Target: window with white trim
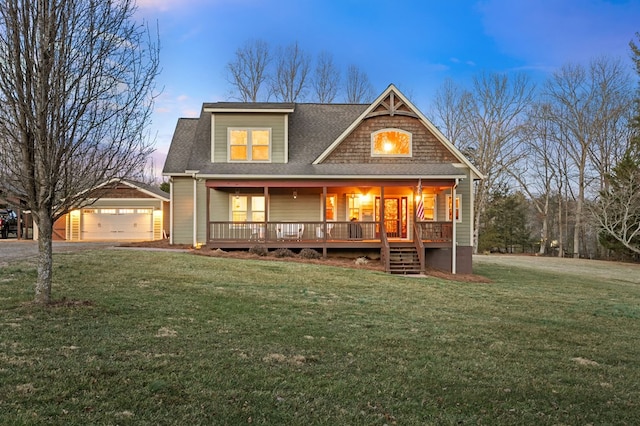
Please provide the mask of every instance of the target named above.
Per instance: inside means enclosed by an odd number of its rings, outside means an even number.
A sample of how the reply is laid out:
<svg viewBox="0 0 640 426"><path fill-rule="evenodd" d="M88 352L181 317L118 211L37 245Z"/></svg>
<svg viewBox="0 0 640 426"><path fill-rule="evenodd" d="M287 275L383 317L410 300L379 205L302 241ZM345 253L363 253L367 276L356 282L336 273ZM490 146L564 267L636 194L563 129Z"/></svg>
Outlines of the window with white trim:
<svg viewBox="0 0 640 426"><path fill-rule="evenodd" d="M265 219L265 199L264 195L231 195L231 207L230 212L232 222L263 222Z"/></svg>
<svg viewBox="0 0 640 426"><path fill-rule="evenodd" d="M266 162L270 161L271 147L271 129L267 128L228 128L228 157L229 161L258 162Z"/></svg>
<svg viewBox="0 0 640 426"><path fill-rule="evenodd" d="M325 207L326 221L337 221L337 196L334 194L327 194Z"/></svg>
<svg viewBox="0 0 640 426"><path fill-rule="evenodd" d="M453 210L452 207L452 196L447 194L446 205L446 210L447 208L446 216L449 221L452 221ZM457 195L455 200L456 204L456 222L462 222L461 200L461 196Z"/></svg>
<svg viewBox="0 0 640 426"><path fill-rule="evenodd" d="M418 220L427 221L432 221L436 220L437 215L436 206L437 206L436 199L436 194L430 194L426 193L422 195L423 206L422 211L422 217L418 217ZM419 205L420 196L418 196L418 203Z"/></svg>
<svg viewBox="0 0 640 426"><path fill-rule="evenodd" d="M347 220L354 220L352 219L361 220L361 199L359 195L355 194L347 194Z"/></svg>
<svg viewBox="0 0 640 426"><path fill-rule="evenodd" d="M383 129L372 133L371 136L371 157L412 157L412 133L399 129Z"/></svg>

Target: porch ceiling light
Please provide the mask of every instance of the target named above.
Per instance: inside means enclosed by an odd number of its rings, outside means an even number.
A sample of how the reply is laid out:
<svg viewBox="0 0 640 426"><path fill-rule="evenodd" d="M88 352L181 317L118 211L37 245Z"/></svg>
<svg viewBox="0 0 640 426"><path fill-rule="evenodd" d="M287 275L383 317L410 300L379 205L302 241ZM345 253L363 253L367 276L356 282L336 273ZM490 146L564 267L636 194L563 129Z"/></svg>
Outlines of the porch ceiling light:
<svg viewBox="0 0 640 426"><path fill-rule="evenodd" d="M295 189L293 192L293 198L296 199L297 197L297 192Z"/></svg>

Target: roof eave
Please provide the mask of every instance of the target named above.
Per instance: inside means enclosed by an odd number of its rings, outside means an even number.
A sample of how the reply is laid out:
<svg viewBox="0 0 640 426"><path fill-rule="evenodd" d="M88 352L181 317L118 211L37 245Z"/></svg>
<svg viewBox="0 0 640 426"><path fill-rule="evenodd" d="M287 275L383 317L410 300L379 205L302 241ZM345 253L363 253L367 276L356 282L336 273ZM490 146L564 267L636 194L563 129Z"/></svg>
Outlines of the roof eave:
<svg viewBox="0 0 640 426"><path fill-rule="evenodd" d="M266 109L254 108L222 108L216 107L212 108L210 107L203 108L203 112L216 113L293 113L295 108L270 108Z"/></svg>

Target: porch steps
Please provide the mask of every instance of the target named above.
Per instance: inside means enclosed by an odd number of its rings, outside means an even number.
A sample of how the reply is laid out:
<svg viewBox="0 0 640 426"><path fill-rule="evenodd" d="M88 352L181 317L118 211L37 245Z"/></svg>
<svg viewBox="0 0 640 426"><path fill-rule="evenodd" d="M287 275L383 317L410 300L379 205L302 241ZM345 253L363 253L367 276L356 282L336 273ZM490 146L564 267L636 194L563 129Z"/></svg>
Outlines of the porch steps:
<svg viewBox="0 0 640 426"><path fill-rule="evenodd" d="M391 247L389 257L389 272L392 274L421 274L421 269L417 251L415 247Z"/></svg>

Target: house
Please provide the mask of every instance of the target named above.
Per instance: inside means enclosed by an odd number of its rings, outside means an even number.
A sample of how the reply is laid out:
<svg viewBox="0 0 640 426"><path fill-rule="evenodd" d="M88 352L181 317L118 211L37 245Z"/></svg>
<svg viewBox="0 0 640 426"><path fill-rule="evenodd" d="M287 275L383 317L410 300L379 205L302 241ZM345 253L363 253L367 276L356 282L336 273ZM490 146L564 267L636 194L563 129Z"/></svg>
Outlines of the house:
<svg viewBox="0 0 640 426"><path fill-rule="evenodd" d="M164 219L169 217L169 194L159 189L146 184L129 180L111 180L95 188L90 193L88 206L70 211L55 222L53 228L53 240L81 241L128 240L150 241L162 239L168 232L168 220Z"/></svg>
<svg viewBox="0 0 640 426"><path fill-rule="evenodd" d="M204 103L199 118L183 118L178 121L163 171L171 185L170 243L175 244L205 245L221 249L246 248L260 243L270 249L284 247L293 249L310 248L321 250L324 256L333 251L345 251L379 253L387 271L405 273L418 272L430 267L460 273L470 273L472 266L473 226L473 185L482 175L394 85L390 85L372 104L240 103L224 102Z"/></svg>

